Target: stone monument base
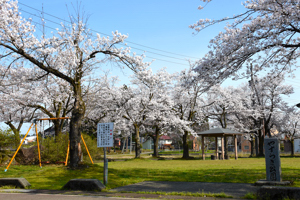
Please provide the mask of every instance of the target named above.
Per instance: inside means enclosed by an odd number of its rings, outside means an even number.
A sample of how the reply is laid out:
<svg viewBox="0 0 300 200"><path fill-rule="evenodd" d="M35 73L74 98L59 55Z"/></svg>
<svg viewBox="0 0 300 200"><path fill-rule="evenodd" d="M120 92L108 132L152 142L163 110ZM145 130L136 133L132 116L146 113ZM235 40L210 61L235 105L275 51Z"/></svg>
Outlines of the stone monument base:
<svg viewBox="0 0 300 200"><path fill-rule="evenodd" d="M265 186L263 185L272 186L287 186L292 184L292 182L290 181L269 181L261 179L261 180L255 182L254 185L257 186Z"/></svg>
<svg viewBox="0 0 300 200"><path fill-rule="evenodd" d="M20 188L25 188L31 186L31 184L24 178L0 178L0 187L3 186L14 186Z"/></svg>
<svg viewBox="0 0 300 200"><path fill-rule="evenodd" d="M100 191L106 187L97 179L71 179L67 184L63 186L63 189L68 190L76 190L93 191Z"/></svg>
<svg viewBox="0 0 300 200"><path fill-rule="evenodd" d="M271 186L262 186L257 192L258 199L269 199L274 200L291 199L300 199L300 188L296 187L289 187Z"/></svg>

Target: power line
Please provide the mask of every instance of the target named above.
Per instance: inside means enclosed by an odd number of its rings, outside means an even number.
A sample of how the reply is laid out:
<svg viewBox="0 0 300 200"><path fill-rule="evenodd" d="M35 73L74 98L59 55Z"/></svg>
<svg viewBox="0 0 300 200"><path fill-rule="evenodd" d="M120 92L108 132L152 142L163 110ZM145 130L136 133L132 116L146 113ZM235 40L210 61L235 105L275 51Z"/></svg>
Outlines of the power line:
<svg viewBox="0 0 300 200"><path fill-rule="evenodd" d="M300 83L295 81L289 80L284 80L291 83L289 84L292 84L292 86L297 85L295 86L300 86Z"/></svg>
<svg viewBox="0 0 300 200"><path fill-rule="evenodd" d="M147 51L145 52L161 56L170 58L184 61L188 61L187 60L179 58L174 57L161 54L149 51ZM176 64L187 66L189 66L190 65L186 64L170 61L162 59L150 57L151 56L147 56L147 58L151 58L153 59L162 61L171 63ZM33 22L40 25L44 26L51 29L56 30L55 28L48 26L45 25L39 22L33 21L32 19L32 23ZM36 17L40 17L39 16L33 13L26 11L22 9L18 9L21 10L23 12L30 14ZM46 18L42 18L45 19L50 22L55 24L60 25L59 23ZM134 47L130 47L130 48L142 51L145 51L145 50ZM120 45L127 47L125 44L117 44ZM94 35L93 37L95 37Z"/></svg>
<svg viewBox="0 0 300 200"><path fill-rule="evenodd" d="M294 83L299 83L300 85L300 81L293 79L286 79L287 81L296 82Z"/></svg>
<svg viewBox="0 0 300 200"><path fill-rule="evenodd" d="M165 62L181 65L185 66L189 66L190 65L186 64L170 61L158 58L150 57L151 56L146 56L146 58L149 58ZM180 60L187 61L187 60L177 58L170 56L165 55L152 52L148 52L150 53L162 56L171 58ZM33 20L31 21L37 24L41 25L53 30L55 30L57 29L46 25L39 22L33 21ZM24 12L32 15L38 17L36 14L32 13L29 12L22 9L18 9ZM48 19L45 19L48 21L55 24L60 25L62 25L58 23ZM141 51L145 51L143 50L138 48L132 47L129 48L136 49ZM122 44L117 44L120 45L128 47L126 45ZM94 35L93 37L95 37Z"/></svg>
<svg viewBox="0 0 300 200"><path fill-rule="evenodd" d="M189 58L199 59L200 58L185 55L181 54L179 54L167 51L162 50L155 48L140 44L133 42L127 40L127 42L135 45L150 49L157 51L163 52L166 53L175 55L184 57ZM45 14L60 20L71 24L71 22L67 20L65 20L56 16L53 15L40 10L27 5L20 2L17 2L20 4L29 8ZM103 35L110 36L111 36L111 35L103 33L102 32L91 29L89 29L93 32L99 33Z"/></svg>

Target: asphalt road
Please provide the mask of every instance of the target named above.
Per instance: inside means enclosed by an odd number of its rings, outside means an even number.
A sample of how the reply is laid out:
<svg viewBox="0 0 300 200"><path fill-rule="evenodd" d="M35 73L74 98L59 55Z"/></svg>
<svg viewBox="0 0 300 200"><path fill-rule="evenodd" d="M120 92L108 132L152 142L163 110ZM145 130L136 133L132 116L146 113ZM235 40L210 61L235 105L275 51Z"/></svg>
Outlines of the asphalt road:
<svg viewBox="0 0 300 200"><path fill-rule="evenodd" d="M236 198L240 198L249 193L256 193L259 187L252 185L254 184L236 183L225 183L203 182L177 182L155 181L146 181L134 184L116 188L109 191L113 192L132 191L132 192L143 191L156 191L173 192L177 192L206 193L224 193L232 196Z"/></svg>
<svg viewBox="0 0 300 200"><path fill-rule="evenodd" d="M132 198L117 197L113 197L93 196L89 196L75 195L71 195L51 194L38 194L18 193L0 193L0 199L7 200L52 200L96 200L94 199L101 200L113 200L130 199L132 200ZM133 199L136 200L147 200L144 198L140 199L136 198ZM155 199L150 199L153 200Z"/></svg>

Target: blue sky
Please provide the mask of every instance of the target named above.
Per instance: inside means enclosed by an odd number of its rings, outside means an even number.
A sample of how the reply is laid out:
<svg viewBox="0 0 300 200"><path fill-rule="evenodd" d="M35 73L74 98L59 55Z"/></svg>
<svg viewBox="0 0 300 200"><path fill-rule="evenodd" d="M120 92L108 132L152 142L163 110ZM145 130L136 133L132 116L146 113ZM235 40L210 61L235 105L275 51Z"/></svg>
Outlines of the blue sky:
<svg viewBox="0 0 300 200"><path fill-rule="evenodd" d="M171 73L178 72L188 67L187 59L194 60L203 56L208 50L209 40L222 31L225 24L219 24L209 28L200 33L194 35L193 30L187 27L202 18L210 18L217 19L242 13L245 9L241 4L242 0L214 0L210 3L202 10L197 9L199 5L205 4L198 0L153 0L149 1L141 0L105 0L82 0L81 3L84 12L89 16L88 27L98 32L110 35L112 31L117 30L123 34L129 34L127 42L137 54L146 53L146 62L155 59L151 67L154 71L164 67ZM47 26L54 28L60 27L56 24L61 21L53 16L69 21L68 12L74 13L73 6L77 7L77 1L65 0L19 0L19 6L24 17L32 17L36 22L40 22L40 19L36 18L35 15L41 15L42 6L45 13L44 16ZM295 86L295 94L285 100L293 104L298 103L300 88L300 79L287 80L287 83ZM104 66L111 70L111 75L118 75L121 80L121 84L128 83L128 76L132 73L128 70L124 70L122 73L119 69ZM229 80L223 85L236 85L241 83ZM50 33L51 29L46 28ZM50 14L54 16L46 15Z"/></svg>
<svg viewBox="0 0 300 200"><path fill-rule="evenodd" d="M128 45L132 47L132 50L140 54L145 53L147 57L146 61L156 60L151 67L155 70L165 67L171 72L179 71L189 66L186 59L192 59L194 60L203 56L207 50L207 46L210 39L220 31L224 25L216 26L209 28L205 32L194 35L192 29L188 28L189 25L194 23L201 18L218 18L230 15L239 9L239 14L244 10L240 0L216 0L207 6L205 10L200 11L196 8L202 3L198 0L191 0L187 1L177 0L155 0L149 1L131 0L127 1L121 0L106 1L98 0L86 0L81 2L84 12L89 16L88 25L93 30L110 35L112 31L117 30L123 34L129 34ZM44 12L69 21L68 11L73 11L72 1L51 0L52 1L40 0L19 0L23 15L32 17L36 21L40 21L40 19L36 19L33 14L39 15L41 13L26 6L40 10L44 9ZM59 23L60 20L46 14L44 14L46 25L55 28L59 26L49 21L54 21ZM170 52L174 54L164 52L148 48L146 47L151 47L157 49ZM142 46L130 43L133 42L144 46ZM76 0L73 5L77 6ZM118 73L118 69L113 72ZM175 54L187 55L181 56Z"/></svg>

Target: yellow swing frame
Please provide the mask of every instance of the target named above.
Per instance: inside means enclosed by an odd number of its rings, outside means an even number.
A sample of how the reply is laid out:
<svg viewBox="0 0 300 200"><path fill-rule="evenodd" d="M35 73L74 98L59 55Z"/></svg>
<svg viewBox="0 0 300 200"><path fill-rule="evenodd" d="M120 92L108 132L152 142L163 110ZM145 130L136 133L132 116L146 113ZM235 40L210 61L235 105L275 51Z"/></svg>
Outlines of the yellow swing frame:
<svg viewBox="0 0 300 200"><path fill-rule="evenodd" d="M41 158L40 151L38 135L37 126L37 121L48 120L68 119L70 118L68 117L61 117L59 118L47 118L35 119L33 123L32 123L24 137L16 151L14 155L10 161L8 165L4 171L5 172L7 171L11 164L18 152L26 138L32 127L35 123L35 129L37 140L38 151L39 163L40 168L42 168L41 162ZM84 140L82 135L81 134L81 138L87 151L87 152L92 163L93 164L94 164L88 149L86 144ZM68 146L66 159L65 166L67 166L68 156L69 154L70 142L69 140Z"/></svg>

